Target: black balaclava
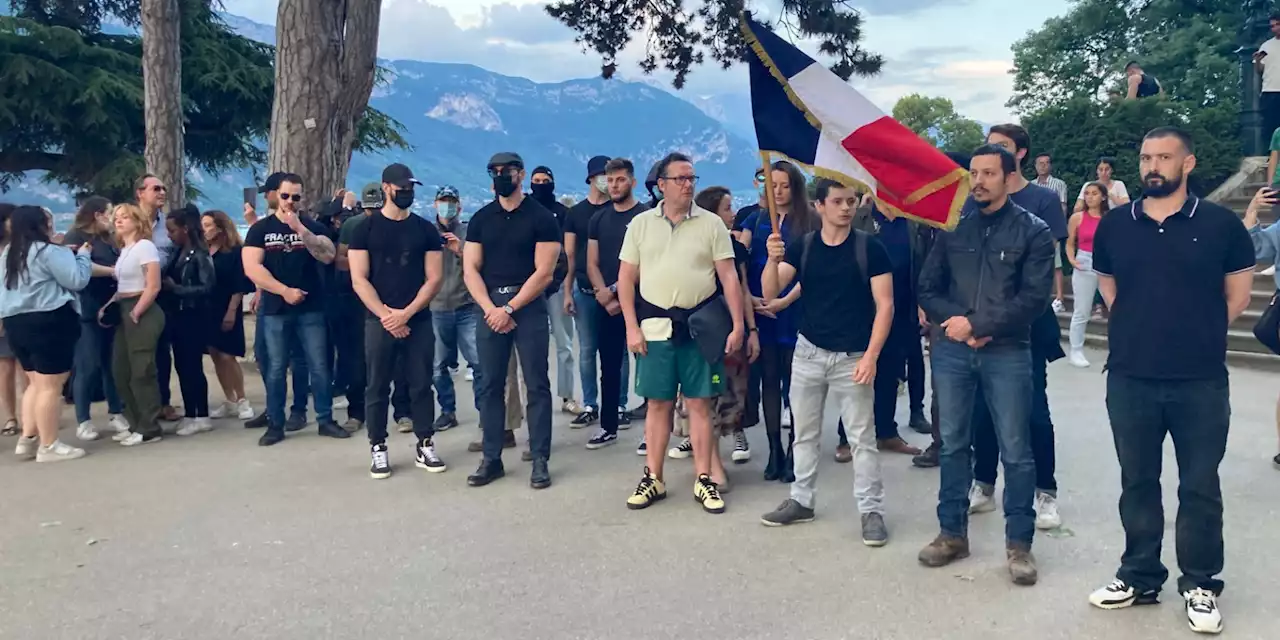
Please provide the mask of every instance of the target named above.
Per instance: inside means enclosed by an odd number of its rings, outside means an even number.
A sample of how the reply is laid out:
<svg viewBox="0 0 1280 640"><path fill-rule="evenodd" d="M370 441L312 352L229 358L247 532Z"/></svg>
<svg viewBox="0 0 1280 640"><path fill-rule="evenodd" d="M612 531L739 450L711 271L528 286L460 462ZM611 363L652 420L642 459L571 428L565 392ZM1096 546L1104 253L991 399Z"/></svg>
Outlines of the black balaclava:
<svg viewBox="0 0 1280 640"><path fill-rule="evenodd" d="M548 207L556 202L554 175L548 166L537 166L530 175L531 179L539 174L545 174L552 182L541 184L531 183L531 196L541 204Z"/></svg>

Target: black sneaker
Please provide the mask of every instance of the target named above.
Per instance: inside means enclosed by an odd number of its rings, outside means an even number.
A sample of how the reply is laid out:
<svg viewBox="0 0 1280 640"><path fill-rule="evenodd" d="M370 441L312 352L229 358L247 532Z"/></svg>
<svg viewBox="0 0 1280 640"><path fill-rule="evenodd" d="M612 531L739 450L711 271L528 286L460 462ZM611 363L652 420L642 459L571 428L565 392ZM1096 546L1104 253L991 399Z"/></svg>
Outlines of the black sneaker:
<svg viewBox="0 0 1280 640"><path fill-rule="evenodd" d="M620 410L618 416L618 427L623 430L629 429L632 424L633 417L631 412L627 410Z"/></svg>
<svg viewBox="0 0 1280 640"><path fill-rule="evenodd" d="M587 410L577 415L570 423L570 427L574 429L579 429L587 427L596 423L599 419L599 411L593 407L587 407Z"/></svg>
<svg viewBox="0 0 1280 640"><path fill-rule="evenodd" d="M482 459L479 466L475 472L467 478L468 485L475 487L481 487L505 476L505 471L501 460L492 460Z"/></svg>
<svg viewBox="0 0 1280 640"><path fill-rule="evenodd" d="M751 456L748 442L745 431L739 430L734 432L734 449L731 455L732 461L736 464L744 464L748 462Z"/></svg>
<svg viewBox="0 0 1280 640"><path fill-rule="evenodd" d="M306 427L308 421L305 415L293 414L286 420L284 428L286 432L296 432Z"/></svg>
<svg viewBox="0 0 1280 640"><path fill-rule="evenodd" d="M415 448L416 454L416 466L433 473L445 472L448 468L435 451L434 445L431 439L424 439L417 444Z"/></svg>
<svg viewBox="0 0 1280 640"><path fill-rule="evenodd" d="M260 438L258 442L259 446L272 446L284 440L285 436L284 430L278 427L268 426L266 431Z"/></svg>
<svg viewBox="0 0 1280 640"><path fill-rule="evenodd" d="M372 463L370 469L370 476L375 479L382 479L389 478L392 474L392 469L389 463L388 451L385 443L371 446L371 451Z"/></svg>
<svg viewBox="0 0 1280 640"><path fill-rule="evenodd" d="M253 429L265 428L268 424L268 418L266 412L264 412L253 418L244 422L244 428Z"/></svg>
<svg viewBox="0 0 1280 640"><path fill-rule="evenodd" d="M459 425L456 414L451 412L447 412L441 414L436 420L433 425L434 431L439 432L445 431Z"/></svg>
<svg viewBox="0 0 1280 640"><path fill-rule="evenodd" d="M615 444L618 437L616 433L609 433L601 427L586 445L586 449L591 450L597 450Z"/></svg>
<svg viewBox="0 0 1280 640"><path fill-rule="evenodd" d="M638 456L647 456L647 441L643 436L637 447L636 452Z"/></svg>
<svg viewBox="0 0 1280 640"><path fill-rule="evenodd" d="M318 423L318 435L339 439L345 439L350 437L351 433L336 423L335 421L330 420Z"/></svg>
<svg viewBox="0 0 1280 640"><path fill-rule="evenodd" d="M815 517L814 510L803 506L793 499L787 499L775 510L761 517L761 522L766 526L777 527L795 524L812 522Z"/></svg>

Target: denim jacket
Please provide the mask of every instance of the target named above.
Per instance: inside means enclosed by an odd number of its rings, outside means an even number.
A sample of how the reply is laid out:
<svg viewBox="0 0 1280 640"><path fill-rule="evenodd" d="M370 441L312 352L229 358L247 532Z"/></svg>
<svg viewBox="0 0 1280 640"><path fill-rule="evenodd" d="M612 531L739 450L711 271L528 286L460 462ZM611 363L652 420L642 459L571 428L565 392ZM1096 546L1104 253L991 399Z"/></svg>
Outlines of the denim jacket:
<svg viewBox="0 0 1280 640"><path fill-rule="evenodd" d="M11 317L19 314L52 311L71 303L76 311L80 313L80 305L76 293L86 287L90 281L92 270L89 256L74 253L68 248L42 242L33 244L29 249L26 261L27 271L18 279L17 288L11 289L4 285L7 278L7 263L10 247L6 246L0 253L0 317Z"/></svg>
<svg viewBox="0 0 1280 640"><path fill-rule="evenodd" d="M1260 224L1256 224L1248 230L1255 250L1255 259L1259 262L1270 262L1274 264L1280 257L1280 222L1264 228ZM1274 277L1276 288L1280 291L1280 269Z"/></svg>

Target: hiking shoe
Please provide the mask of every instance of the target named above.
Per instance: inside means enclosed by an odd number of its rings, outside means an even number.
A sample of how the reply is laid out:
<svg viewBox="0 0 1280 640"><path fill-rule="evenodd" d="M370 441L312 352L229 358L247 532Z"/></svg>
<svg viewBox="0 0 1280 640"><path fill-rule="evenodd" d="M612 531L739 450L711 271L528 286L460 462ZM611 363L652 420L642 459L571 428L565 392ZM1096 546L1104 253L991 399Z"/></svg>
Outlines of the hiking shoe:
<svg viewBox="0 0 1280 640"><path fill-rule="evenodd" d="M910 415L908 427L918 433L927 435L932 433L932 425L928 418L925 414L923 410L913 410Z"/></svg>
<svg viewBox="0 0 1280 640"><path fill-rule="evenodd" d="M731 457L732 461L736 464L746 464L751 458L749 443L744 430L739 430L734 432L734 448Z"/></svg>
<svg viewBox="0 0 1280 640"><path fill-rule="evenodd" d="M834 456L835 461L842 464L851 462L853 458L851 447L848 443L843 444L838 444Z"/></svg>
<svg viewBox="0 0 1280 640"><path fill-rule="evenodd" d="M599 428L594 436L586 443L586 449L591 450L597 450L615 444L618 437L616 433L610 433L601 428Z"/></svg>
<svg viewBox="0 0 1280 640"><path fill-rule="evenodd" d="M707 474L700 475L695 483L694 492L694 500L702 505L704 511L714 514L719 514L725 512L725 504L720 494L718 487Z"/></svg>
<svg viewBox="0 0 1280 640"><path fill-rule="evenodd" d="M1119 578L1109 584L1093 592L1088 598L1091 605L1104 610L1111 610L1127 608L1133 606L1150 605L1159 604L1159 590L1142 590L1132 586Z"/></svg>
<svg viewBox="0 0 1280 640"><path fill-rule="evenodd" d="M318 435L339 439L345 439L350 437L351 433L344 429L331 419L318 424Z"/></svg>
<svg viewBox="0 0 1280 640"><path fill-rule="evenodd" d="M636 452L637 455L642 457L647 455L647 444L646 440L643 435L637 447Z"/></svg>
<svg viewBox="0 0 1280 640"><path fill-rule="evenodd" d="M248 429L253 429L264 428L268 426L268 418L265 410L263 413L244 422L244 427Z"/></svg>
<svg viewBox="0 0 1280 640"><path fill-rule="evenodd" d="M39 446L38 436L19 436L15 448L15 456L21 459L31 459L36 457Z"/></svg>
<svg viewBox="0 0 1280 640"><path fill-rule="evenodd" d="M573 429L581 429L595 424L599 418L599 412L594 408L588 406L571 421L570 426Z"/></svg>
<svg viewBox="0 0 1280 640"><path fill-rule="evenodd" d="M76 438L82 441L92 441L96 440L101 436L91 421L86 421L79 424L76 431Z"/></svg>
<svg viewBox="0 0 1280 640"><path fill-rule="evenodd" d="M1038 577L1036 562L1028 544L1009 544L1006 551L1008 567L1013 583L1022 586L1030 586L1036 584Z"/></svg>
<svg viewBox="0 0 1280 640"><path fill-rule="evenodd" d="M871 547L881 547L886 545L889 537L887 527L884 521L882 514L876 513L861 514L861 532L864 545Z"/></svg>
<svg viewBox="0 0 1280 640"><path fill-rule="evenodd" d="M459 424L455 413L451 412L445 412L440 414L433 425L433 430L437 432L442 432L458 426Z"/></svg>
<svg viewBox="0 0 1280 640"><path fill-rule="evenodd" d="M645 467L643 476L632 495L627 500L627 508L633 510L644 509L665 498L667 494L664 483L653 475L648 467Z"/></svg>
<svg viewBox="0 0 1280 640"><path fill-rule="evenodd" d="M937 443L932 443L923 453L912 458L912 465L918 468L937 468L940 464L940 445Z"/></svg>
<svg viewBox="0 0 1280 640"><path fill-rule="evenodd" d="M301 430L306 427L308 422L306 416L298 414L293 414L286 420L284 428L286 432L295 432Z"/></svg>
<svg viewBox="0 0 1280 640"><path fill-rule="evenodd" d="M159 432L153 435L147 436L137 432L131 432L128 436L120 440L119 443L122 446L129 447L136 446L158 442L163 438ZM280 437L283 438L283 433Z"/></svg>
<svg viewBox="0 0 1280 640"><path fill-rule="evenodd" d="M972 486L969 495L969 513L974 514L985 513L994 511L997 508L994 500L994 487L976 482Z"/></svg>
<svg viewBox="0 0 1280 640"><path fill-rule="evenodd" d="M690 438L685 438L680 444L669 449L667 454L669 458L676 459L687 459L692 456L693 446Z"/></svg>
<svg viewBox="0 0 1280 640"><path fill-rule="evenodd" d="M413 423L411 419L407 417L396 419L397 431L400 433L413 433Z"/></svg>
<svg viewBox="0 0 1280 640"><path fill-rule="evenodd" d="M1216 604L1216 595L1210 591L1203 589L1195 589L1182 594L1185 601L1185 610L1190 628L1194 632L1206 634L1216 634L1221 633L1223 626L1221 613Z"/></svg>
<svg viewBox="0 0 1280 640"><path fill-rule="evenodd" d="M392 469L389 463L389 457L386 443L371 445L371 455L372 461L370 469L370 476L374 479L382 479L389 478L392 474Z"/></svg>
<svg viewBox="0 0 1280 640"><path fill-rule="evenodd" d="M918 557L920 564L930 567L941 567L961 559L966 558L970 555L968 539L939 534L933 541L919 552Z"/></svg>
<svg viewBox="0 0 1280 640"><path fill-rule="evenodd" d="M47 463L68 461L84 457L87 452L83 449L64 444L59 440L55 440L50 446L39 446L36 455L36 462L41 463Z"/></svg>
<svg viewBox="0 0 1280 640"><path fill-rule="evenodd" d="M431 439L423 439L415 446L416 456L416 466L432 473L437 473L446 471L447 467L435 451L434 445Z"/></svg>
<svg viewBox="0 0 1280 640"><path fill-rule="evenodd" d="M814 510L803 506L795 500L789 498L779 505L774 511L764 514L761 518L761 523L766 526L773 527L778 527L795 524L812 522L815 518Z"/></svg>
<svg viewBox="0 0 1280 640"><path fill-rule="evenodd" d="M1037 529L1044 530L1050 530L1060 527L1062 523L1055 496L1046 492L1037 492L1034 505L1036 514L1035 525Z"/></svg>

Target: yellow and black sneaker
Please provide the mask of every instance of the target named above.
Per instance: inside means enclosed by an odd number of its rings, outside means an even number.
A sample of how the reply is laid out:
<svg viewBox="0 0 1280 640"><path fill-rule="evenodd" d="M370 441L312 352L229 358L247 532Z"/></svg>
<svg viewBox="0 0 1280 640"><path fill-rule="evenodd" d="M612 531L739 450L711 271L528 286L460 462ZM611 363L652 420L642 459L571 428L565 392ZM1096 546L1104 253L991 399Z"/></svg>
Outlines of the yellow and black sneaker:
<svg viewBox="0 0 1280 640"><path fill-rule="evenodd" d="M643 476L632 496L628 498L627 505L628 509L637 510L647 508L655 502L666 498L666 492L664 483L653 475L648 467L645 467Z"/></svg>
<svg viewBox="0 0 1280 640"><path fill-rule="evenodd" d="M725 512L725 503L720 495L720 491L716 483L714 483L708 475L704 474L699 476L695 484L694 491L694 499L701 504L704 510L710 513L719 514Z"/></svg>

